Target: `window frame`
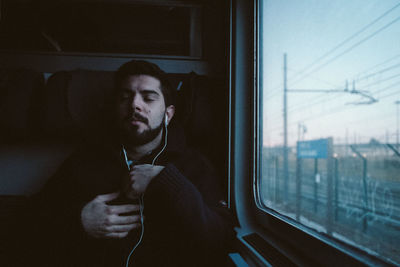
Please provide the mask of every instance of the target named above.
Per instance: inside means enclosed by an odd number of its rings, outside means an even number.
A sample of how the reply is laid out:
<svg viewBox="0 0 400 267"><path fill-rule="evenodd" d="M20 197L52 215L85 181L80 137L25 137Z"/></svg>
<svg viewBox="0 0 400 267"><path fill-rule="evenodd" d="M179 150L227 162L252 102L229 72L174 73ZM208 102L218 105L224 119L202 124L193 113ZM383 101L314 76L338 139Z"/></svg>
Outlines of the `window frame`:
<svg viewBox="0 0 400 267"><path fill-rule="evenodd" d="M229 126L230 130L229 139L230 145L229 154L230 198L230 206L236 214L239 224L236 229L237 235L237 248L244 259L253 266L268 266L274 264L274 255L268 252L267 246L273 247L283 257L290 260L294 265L355 266L366 266L370 265L389 266L394 264L339 241L334 241L327 236L318 235L310 228L299 226L292 220L272 210L264 208L261 203L258 191L258 183L260 175L260 152L262 121L262 87L260 76L262 69L260 58L262 50L260 43L261 32L262 28L260 8L263 0L231 0L230 13L229 75L230 79L229 90ZM264 242L249 242L247 237L252 234L257 234Z"/></svg>
<svg viewBox="0 0 400 267"><path fill-rule="evenodd" d="M0 48L0 53L13 53L33 55L62 56L78 56L101 57L114 57L121 58L140 57L144 55L147 58L189 60L198 61L204 59L203 51L204 47L204 43L202 37L203 31L202 27L203 13L204 6L194 1L190 1L186 2L181 0L162 1L156 0L147 1L137 0L114 0L92 1L72 0L74 1L62 1L59 3L78 4L94 4L98 3L109 4L124 4L132 6L145 7L175 7L180 8L182 7L190 9L189 14L190 18L189 19L188 50L189 50L187 55L178 54L146 53L107 52L79 51L60 51L27 49L8 49ZM0 0L0 20L5 4L2 5ZM21 3L25 3L32 4L32 1L18 1ZM44 38L51 44L52 39Z"/></svg>

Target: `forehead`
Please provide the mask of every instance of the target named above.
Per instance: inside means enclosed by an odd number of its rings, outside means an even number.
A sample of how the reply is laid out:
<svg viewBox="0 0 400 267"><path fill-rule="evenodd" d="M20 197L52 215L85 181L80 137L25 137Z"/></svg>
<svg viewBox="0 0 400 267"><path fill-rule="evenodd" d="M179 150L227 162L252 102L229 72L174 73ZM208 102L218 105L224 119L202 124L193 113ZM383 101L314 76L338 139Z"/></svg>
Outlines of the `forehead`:
<svg viewBox="0 0 400 267"><path fill-rule="evenodd" d="M163 96L161 88L161 84L159 80L157 78L147 75L131 75L122 80L120 85L121 87L120 89L128 90L133 91L147 91L149 90L154 91Z"/></svg>

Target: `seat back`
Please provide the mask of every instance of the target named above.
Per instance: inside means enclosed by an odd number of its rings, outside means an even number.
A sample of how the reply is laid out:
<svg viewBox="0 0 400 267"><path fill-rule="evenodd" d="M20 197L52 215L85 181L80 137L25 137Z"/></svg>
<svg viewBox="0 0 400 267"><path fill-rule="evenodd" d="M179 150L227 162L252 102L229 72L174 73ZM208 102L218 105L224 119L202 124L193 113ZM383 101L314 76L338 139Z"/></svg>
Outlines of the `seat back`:
<svg viewBox="0 0 400 267"><path fill-rule="evenodd" d="M0 70L0 125L1 129L0 164L0 230L0 253L7 253L11 261L20 253L20 246L23 240L20 229L26 226L29 207L28 196L35 194L56 171L65 159L87 138L96 133L90 131L102 126L102 120L112 114L113 72L81 70L55 72L44 85L43 74L28 70ZM225 110L221 108L226 106L222 85L205 76L191 74L170 74L172 86L177 89L177 111L175 121L184 127L189 145L196 148L206 155L218 169L223 178L226 173L226 158L225 153L227 145L226 132L227 127ZM226 179L222 179L221 184L225 184Z"/></svg>

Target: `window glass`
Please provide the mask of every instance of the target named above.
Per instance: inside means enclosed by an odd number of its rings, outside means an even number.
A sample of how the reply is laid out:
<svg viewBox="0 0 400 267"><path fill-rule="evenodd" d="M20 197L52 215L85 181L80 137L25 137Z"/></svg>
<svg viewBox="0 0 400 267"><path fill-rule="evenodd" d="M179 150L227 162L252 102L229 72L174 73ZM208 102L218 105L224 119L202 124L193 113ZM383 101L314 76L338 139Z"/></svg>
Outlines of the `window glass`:
<svg viewBox="0 0 400 267"><path fill-rule="evenodd" d="M260 152L261 158L261 178L258 182L259 202L265 209L277 212L288 220L295 220L299 226L311 228L314 232L351 245L391 262L400 263L400 107L400 3L396 0L338 0L334 1L308 0L265 0L261 9L261 96L262 119Z"/></svg>

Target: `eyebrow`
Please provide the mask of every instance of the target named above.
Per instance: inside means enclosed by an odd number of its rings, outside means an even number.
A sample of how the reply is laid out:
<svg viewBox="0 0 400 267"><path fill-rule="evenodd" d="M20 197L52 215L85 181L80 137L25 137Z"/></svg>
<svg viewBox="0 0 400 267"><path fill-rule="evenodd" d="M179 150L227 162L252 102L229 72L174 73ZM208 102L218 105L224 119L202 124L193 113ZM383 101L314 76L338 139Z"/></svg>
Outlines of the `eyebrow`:
<svg viewBox="0 0 400 267"><path fill-rule="evenodd" d="M154 89L142 89L144 90L139 90L139 93L142 94L148 94L146 95L152 94L160 96L160 93L156 92L158 91ZM131 92L131 89L129 88L125 88L123 87L119 90L122 92Z"/></svg>
<svg viewBox="0 0 400 267"><path fill-rule="evenodd" d="M154 94L159 96L160 95L156 90L152 89L143 89L145 90L140 90L140 93L143 94Z"/></svg>

